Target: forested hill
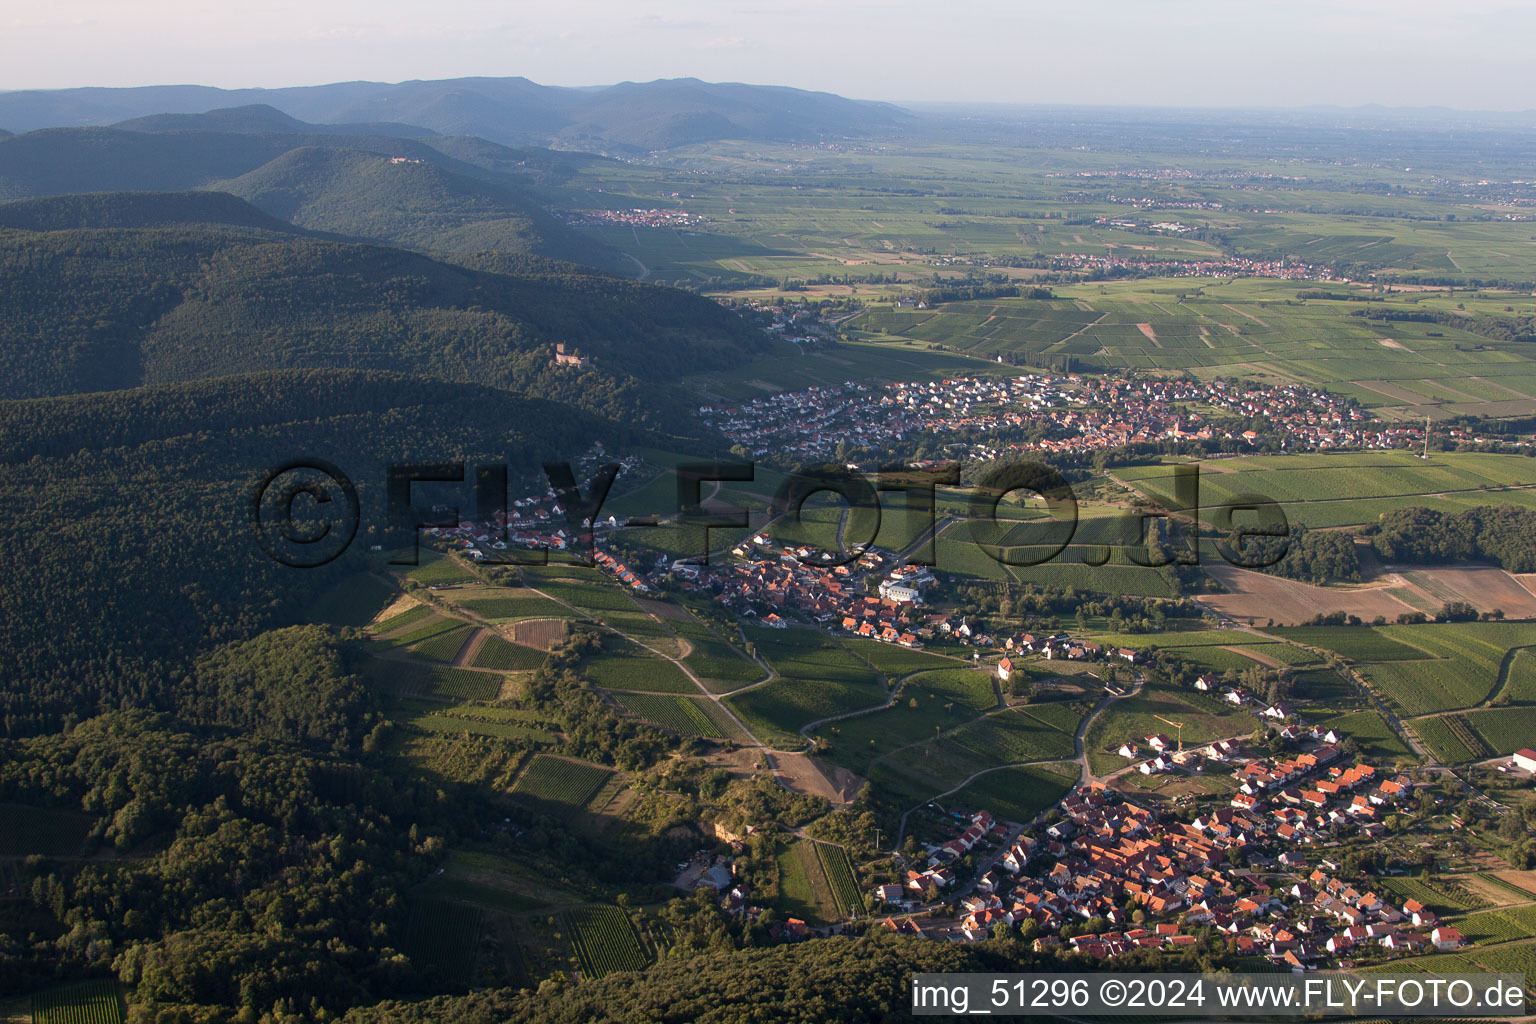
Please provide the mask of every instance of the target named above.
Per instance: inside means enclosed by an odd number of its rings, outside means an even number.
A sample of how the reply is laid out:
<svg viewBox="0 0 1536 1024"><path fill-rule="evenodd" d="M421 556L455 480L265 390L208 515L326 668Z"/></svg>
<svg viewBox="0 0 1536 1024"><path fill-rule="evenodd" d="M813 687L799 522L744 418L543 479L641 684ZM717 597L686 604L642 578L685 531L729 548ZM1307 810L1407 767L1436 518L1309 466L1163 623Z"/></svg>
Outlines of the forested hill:
<svg viewBox="0 0 1536 1024"><path fill-rule="evenodd" d="M95 391L282 368L362 368L481 383L539 394L614 418L629 417L659 427L681 410L670 383L683 373L741 362L772 344L755 326L717 304L680 291L579 272L510 274L476 270L403 250L241 229L195 227L137 230L0 231L0 398L21 398ZM553 365L554 345L572 344L596 361L587 371Z"/></svg>
<svg viewBox="0 0 1536 1024"><path fill-rule="evenodd" d="M599 88L565 88L540 85L523 78L464 78L394 83L354 82L280 89L225 90L198 86L17 91L0 95L0 122L20 131L59 125L109 124L144 115L199 112L251 104L266 104L300 120L329 123L401 122L452 135L473 135L512 145L560 143L562 147L592 150L650 150L723 138L798 141L859 135L905 127L914 115L891 104L854 100L835 95L789 88L679 79L621 83Z"/></svg>
<svg viewBox="0 0 1536 1024"><path fill-rule="evenodd" d="M169 707L189 660L204 646L253 636L266 629L299 621L314 594L351 564L346 557L321 570L281 567L258 549L247 517L251 489L263 473L291 458L316 457L333 462L356 483L362 506L362 529L349 557L380 538L384 465L401 461L488 460L531 472L542 459L570 460L599 440L617 450L642 439L629 426L588 417L545 399L526 399L489 387L345 370L274 372L100 394L0 403L0 546L8 561L0 591L0 733L52 731L66 716L81 719L113 706Z"/></svg>
<svg viewBox="0 0 1536 1024"><path fill-rule="evenodd" d="M88 228L144 228L206 225L257 228L284 234L299 234L299 229L228 193L205 191L147 192L95 193L60 196L0 203L0 227L28 231L54 231Z"/></svg>
<svg viewBox="0 0 1536 1024"><path fill-rule="evenodd" d="M392 122L316 125L290 116L267 104L250 104L244 106L221 108L199 113L154 114L122 121L112 126L123 130L140 132L203 131L267 133L279 132L342 135L373 135L406 138L421 138L437 135L432 129Z"/></svg>
<svg viewBox="0 0 1536 1024"><path fill-rule="evenodd" d="M242 197L261 210L298 226L416 249L458 252L487 250L525 252L626 273L632 269L618 253L557 220L522 189L451 172L427 161L404 161L354 149L306 146L291 150L261 167L228 181L210 183L208 187Z"/></svg>
<svg viewBox="0 0 1536 1024"><path fill-rule="evenodd" d="M416 139L393 135L313 133L301 122L293 122L303 130L246 131L228 130L131 131L109 128L42 130L0 140L0 201L82 193L216 189L248 197L268 213L299 224L425 250L460 251L487 248L534 253L628 275L634 266L603 244L549 215L536 185L562 181L573 172L568 159L544 151L514 150L476 139Z"/></svg>

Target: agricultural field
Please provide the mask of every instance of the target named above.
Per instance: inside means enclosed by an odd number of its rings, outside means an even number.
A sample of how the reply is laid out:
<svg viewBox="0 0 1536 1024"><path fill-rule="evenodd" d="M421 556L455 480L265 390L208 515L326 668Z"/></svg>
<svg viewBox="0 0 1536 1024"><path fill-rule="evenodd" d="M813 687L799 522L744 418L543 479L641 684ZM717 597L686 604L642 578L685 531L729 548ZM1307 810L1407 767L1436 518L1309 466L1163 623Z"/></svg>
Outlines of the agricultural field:
<svg viewBox="0 0 1536 1024"><path fill-rule="evenodd" d="M918 742L932 739L937 733L957 729L999 704L991 673L980 669L949 668L920 672L905 679L892 705L881 710L828 723L818 728L816 735L832 745L823 755L861 774L872 760Z"/></svg>
<svg viewBox="0 0 1536 1024"><path fill-rule="evenodd" d="M1061 763L1000 768L979 777L945 800L947 804L968 810L985 809L998 820L1025 824L1056 803L1079 781L1079 769L1076 763Z"/></svg>
<svg viewBox="0 0 1536 1024"><path fill-rule="evenodd" d="M427 641L466 626L461 619L452 618L432 612L426 617L417 616L411 622L393 627L390 635L378 638L375 642L383 649L400 648Z"/></svg>
<svg viewBox="0 0 1536 1024"><path fill-rule="evenodd" d="M1523 906L1498 909L1463 915L1455 920L1455 925L1469 942L1478 945L1521 940L1536 937L1536 906Z"/></svg>
<svg viewBox="0 0 1536 1024"><path fill-rule="evenodd" d="M1226 711L1218 713L1194 703L1195 695L1174 690L1149 686L1140 694L1115 702L1092 722L1085 737L1085 747L1091 767L1096 775L1130 764L1114 752L1127 741L1143 746L1148 735L1163 734L1177 739L1178 730L1166 720L1184 723L1183 740L1186 745L1206 743L1216 739L1252 734L1254 721L1247 713Z"/></svg>
<svg viewBox="0 0 1536 1024"><path fill-rule="evenodd" d="M576 892L548 870L529 867L512 858L498 854L455 849L448 859L442 875L432 878L420 887L419 894L430 898L470 904L505 913L522 914L551 907L579 902Z"/></svg>
<svg viewBox="0 0 1536 1024"><path fill-rule="evenodd" d="M456 627L433 635L409 646L409 650L418 657L437 662L452 663L477 630L474 626L460 625Z"/></svg>
<svg viewBox="0 0 1536 1024"><path fill-rule="evenodd" d="M822 845L814 840L799 839L782 848L777 855L777 865L779 885L779 909L786 915L810 922L834 922L842 919L843 914L831 880L828 876L817 849Z"/></svg>
<svg viewBox="0 0 1536 1024"><path fill-rule="evenodd" d="M542 665L547 658L546 652L508 641L496 635L488 635L480 646L473 661L473 667L503 671L525 671L535 669Z"/></svg>
<svg viewBox="0 0 1536 1024"><path fill-rule="evenodd" d="M845 918L862 916L865 906L857 875L845 848L831 843L815 842L815 852L823 873L827 880L840 915Z"/></svg>
<svg viewBox="0 0 1536 1024"><path fill-rule="evenodd" d="M471 983L483 916L480 908L429 897L416 897L410 900L410 915L401 948L409 958L450 988L464 988Z"/></svg>
<svg viewBox="0 0 1536 1024"><path fill-rule="evenodd" d="M31 1015L33 1024L122 1024L125 1018L126 1009L118 984L110 979L70 984L45 990L31 996Z"/></svg>
<svg viewBox="0 0 1536 1024"><path fill-rule="evenodd" d="M699 689L675 663L653 654L622 636L610 633L602 635L602 653L590 655L583 660L582 671L594 685L610 690L687 694L695 694Z"/></svg>
<svg viewBox="0 0 1536 1024"><path fill-rule="evenodd" d="M1323 720L1319 724L1336 730L1355 741L1362 757L1374 762L1403 762L1415 760L1414 756L1379 713L1367 710L1354 712Z"/></svg>
<svg viewBox="0 0 1536 1024"><path fill-rule="evenodd" d="M892 679L928 669L951 668L957 666L957 659L921 650L905 648L898 645L857 637L842 638L843 646L858 657L868 662L878 671Z"/></svg>
<svg viewBox="0 0 1536 1024"><path fill-rule="evenodd" d="M430 605L418 604L405 610L372 624L371 631L377 635L386 634L420 622L435 613Z"/></svg>
<svg viewBox="0 0 1536 1024"><path fill-rule="evenodd" d="M746 738L726 714L708 699L678 696L635 693L619 693L614 696L624 708L636 716L679 735L744 742Z"/></svg>
<svg viewBox="0 0 1536 1024"><path fill-rule="evenodd" d="M1429 654L1429 659L1360 664L1360 671L1408 715L1419 715L1475 706L1488 698L1498 682L1502 662L1509 649L1531 641L1531 626L1512 623L1443 623L1378 627L1385 637Z"/></svg>
<svg viewBox="0 0 1536 1024"><path fill-rule="evenodd" d="M449 667L406 660L376 658L368 661L364 676L389 688L400 696L430 698L447 701L462 701L469 700L488 701L496 699L501 693L506 677L494 672Z"/></svg>
<svg viewBox="0 0 1536 1024"><path fill-rule="evenodd" d="M1403 900L1414 899L1432 910L1438 915L1444 916L1473 909L1481 905L1477 900L1469 898L1463 891L1437 884L1432 880L1409 876L1378 878L1378 884L1386 891L1395 894Z"/></svg>
<svg viewBox="0 0 1536 1024"><path fill-rule="evenodd" d="M419 551L417 567L411 568L399 567L403 574L418 583L428 586L471 582L478 579L473 573L455 558L422 546Z"/></svg>
<svg viewBox="0 0 1536 1024"><path fill-rule="evenodd" d="M514 795L527 799L559 817L569 817L592 800L612 774L610 769L589 763L538 753L518 777L511 790Z"/></svg>
<svg viewBox="0 0 1536 1024"><path fill-rule="evenodd" d="M401 710L408 714L403 720L406 725L429 732L459 735L464 734L522 740L532 743L553 745L560 738L552 725L542 720L535 712L475 704L447 707L420 701L402 702Z"/></svg>
<svg viewBox="0 0 1536 1024"><path fill-rule="evenodd" d="M1441 715L1410 719L1408 724L1439 761L1449 764L1455 764L1478 760L1491 756L1490 752L1479 736L1471 728L1463 715Z"/></svg>
<svg viewBox="0 0 1536 1024"><path fill-rule="evenodd" d="M779 674L780 678L725 698L732 708L762 739L796 745L801 743L796 734L805 725L819 719L879 704L888 695L873 668L817 629L795 629L748 628L747 635L759 653Z"/></svg>
<svg viewBox="0 0 1536 1024"><path fill-rule="evenodd" d="M586 905L567 911L564 916L584 977L596 979L617 971L641 971L648 966L649 960L629 917L617 907L606 905Z"/></svg>
<svg viewBox="0 0 1536 1024"><path fill-rule="evenodd" d="M310 621L319 622L340 627L362 628L372 622L376 616L386 609L397 592L388 582L370 573L356 573L342 580L322 593L311 606L306 617Z"/></svg>
<svg viewBox="0 0 1536 1024"><path fill-rule="evenodd" d="M555 601L535 593L514 588L498 588L472 592L476 594L494 594L495 596L474 596L455 601L467 611L486 619L501 623L540 618L567 618L573 614L569 609Z"/></svg>
<svg viewBox="0 0 1536 1024"><path fill-rule="evenodd" d="M1502 707L1472 711L1458 717L1462 718L1481 741L1487 753L1481 756L1509 755L1515 751L1536 744L1536 707Z"/></svg>

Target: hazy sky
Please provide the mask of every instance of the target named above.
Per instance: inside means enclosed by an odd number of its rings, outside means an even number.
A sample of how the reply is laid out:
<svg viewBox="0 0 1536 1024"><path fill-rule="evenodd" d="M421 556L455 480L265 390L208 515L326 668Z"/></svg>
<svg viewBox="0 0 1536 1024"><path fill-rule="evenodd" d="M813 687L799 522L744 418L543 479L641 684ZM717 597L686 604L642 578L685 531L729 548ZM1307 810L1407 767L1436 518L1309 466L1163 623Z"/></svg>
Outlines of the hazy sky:
<svg viewBox="0 0 1536 1024"><path fill-rule="evenodd" d="M1484 109L1536 109L1535 5L1475 0L1432 3L1415 0L1001 0L641 0L256 0L252 4L200 0L0 0L0 89L193 83L232 87L313 84L335 81L521 75L546 84L583 85L683 76L822 89L856 97L895 100L1287 106L1311 103L1429 105Z"/></svg>

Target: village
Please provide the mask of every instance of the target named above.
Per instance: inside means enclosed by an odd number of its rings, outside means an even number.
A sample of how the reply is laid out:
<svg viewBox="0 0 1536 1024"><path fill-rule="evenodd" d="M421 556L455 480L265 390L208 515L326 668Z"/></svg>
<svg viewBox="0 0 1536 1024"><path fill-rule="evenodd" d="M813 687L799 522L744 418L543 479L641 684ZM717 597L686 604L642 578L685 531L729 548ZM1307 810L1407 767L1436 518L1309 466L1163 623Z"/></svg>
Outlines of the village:
<svg viewBox="0 0 1536 1024"><path fill-rule="evenodd" d="M1016 452L1086 453L1140 443L1175 442L1231 442L1238 450L1255 449L1265 438L1241 421L1264 421L1284 451L1412 448L1424 442L1423 428L1377 421L1351 400L1297 384L1277 385L1222 380L1205 381L1150 378L1059 376L1022 372L1014 376L977 376L873 386L851 382L771 395L732 406L705 405L698 410L703 419L755 457L776 455L799 459L826 459L840 447L877 447L929 437L962 441L946 449L951 456L985 460ZM1030 429L1040 436L1029 440L988 440L985 435ZM1476 440L1451 427L1450 440Z"/></svg>
<svg viewBox="0 0 1536 1024"><path fill-rule="evenodd" d="M1221 741L1184 752L1165 736L1147 736L1147 748L1170 753L1181 764L1229 765L1242 786L1226 807L1213 803L1188 820L1143 806L1100 780L1076 790L1029 824L999 824L988 811L957 812L953 836L925 848L925 862L908 868L904 883L877 886L871 895L888 910L879 927L905 934L952 941L977 941L1017 929L1039 951L1056 948L1102 959L1145 948L1174 950L1198 944L1202 933L1219 937L1231 953L1262 958L1294 971L1353 965L1353 960L1461 948L1462 935L1414 900L1393 901L1346 877L1339 861L1318 854L1345 834L1378 840L1388 833L1380 818L1405 805L1416 789L1409 779L1345 757L1328 731L1292 724L1275 724L1310 749L1281 757L1250 758L1236 741ZM953 865L973 853L982 853L976 878L962 883ZM952 903L959 917L942 916L943 904ZM1278 715L1285 710L1265 706L1259 716Z"/></svg>

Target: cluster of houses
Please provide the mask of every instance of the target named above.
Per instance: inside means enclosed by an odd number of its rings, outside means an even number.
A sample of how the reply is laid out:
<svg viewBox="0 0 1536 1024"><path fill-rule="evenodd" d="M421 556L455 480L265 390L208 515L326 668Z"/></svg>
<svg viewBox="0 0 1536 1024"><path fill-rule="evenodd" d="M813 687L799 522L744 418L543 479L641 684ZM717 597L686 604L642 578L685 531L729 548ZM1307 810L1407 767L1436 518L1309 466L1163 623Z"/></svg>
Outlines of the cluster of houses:
<svg viewBox="0 0 1536 1024"><path fill-rule="evenodd" d="M1255 807L1223 807L1186 822L1159 815L1096 783L1070 793L1060 804L1060 818L1039 833L1019 834L959 905L964 916L952 932L907 916L886 918L882 927L902 933L974 941L989 937L997 923L1010 927L1032 922L1036 950L1074 950L1099 960L1143 948L1177 949L1197 944L1196 931L1207 929L1227 939L1236 953L1263 957L1294 970L1312 969L1370 942L1392 952L1458 948L1463 938L1413 899L1399 906L1333 878L1339 867L1327 861L1305 881L1287 887L1264 869L1304 869L1289 816ZM905 884L878 887L875 896L889 904L911 906L954 884L948 865L986 835L1007 842L1007 831L982 811L971 818L963 832L935 849L924 871L909 870ZM1391 780L1397 788L1371 783L1369 799L1398 800L1412 788L1402 780ZM1360 790L1375 773L1337 765L1332 782L1354 777ZM1322 766L1319 760L1297 764L1303 775Z"/></svg>
<svg viewBox="0 0 1536 1024"><path fill-rule="evenodd" d="M1064 632L1043 636L1026 633L1005 637L1001 646L1006 653L996 669L1000 678L1006 682L1014 668L1013 658L1034 654L1043 655L1047 660L1092 661L1118 660L1137 665L1143 658L1142 654L1133 648L1109 646L1076 638Z"/></svg>
<svg viewBox="0 0 1536 1024"><path fill-rule="evenodd" d="M917 609L912 601L868 594L864 586L864 576L883 565L886 557L875 550L865 552L851 565L819 565L818 551L806 547L786 548L775 558L773 541L760 533L736 552L752 557L750 561L699 565L673 565L677 589L705 593L743 618L755 616L768 625L783 625L781 613L791 611L829 628L908 647L921 646L916 632Z"/></svg>
<svg viewBox="0 0 1536 1024"><path fill-rule="evenodd" d="M593 556L596 565L611 574L622 583L641 593L648 593L651 588L644 578L636 574L626 565L605 551L597 550Z"/></svg>
<svg viewBox="0 0 1536 1024"><path fill-rule="evenodd" d="M1019 450L1075 453L1170 440L1222 440L1255 443L1261 438L1254 430L1237 431L1213 423L1212 412L1267 421L1289 450L1325 450L1338 447L1403 448L1423 443L1422 426L1394 425L1373 418L1352 400L1298 384L1271 384L1222 380L1206 381L1110 376L1050 375L1022 372L1016 376L963 377L936 381L898 383L875 387L852 382L766 396L733 406L701 406L700 416L757 456L783 453L802 458L827 458L842 444L877 447L919 436L966 437L968 458L994 459ZM1045 437L1025 443L985 441L988 433L1044 424Z"/></svg>

